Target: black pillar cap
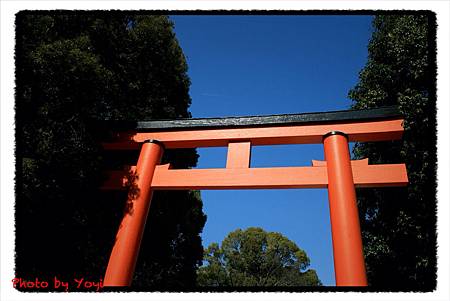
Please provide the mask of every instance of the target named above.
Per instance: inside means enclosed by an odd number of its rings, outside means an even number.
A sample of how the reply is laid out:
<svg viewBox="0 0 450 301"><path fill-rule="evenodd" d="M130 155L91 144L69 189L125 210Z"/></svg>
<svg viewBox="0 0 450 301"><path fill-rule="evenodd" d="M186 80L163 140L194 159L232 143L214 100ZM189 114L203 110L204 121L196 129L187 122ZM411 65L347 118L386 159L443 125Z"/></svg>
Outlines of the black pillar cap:
<svg viewBox="0 0 450 301"><path fill-rule="evenodd" d="M348 135L340 131L332 131L330 132L326 133L328 134L323 135L322 140L323 141L328 137L334 135L339 135L343 136L348 139Z"/></svg>
<svg viewBox="0 0 450 301"><path fill-rule="evenodd" d="M165 148L164 144L160 141L155 139L148 139L146 140L145 140L141 143L145 144L143 143L152 143L156 144L160 146L164 149L165 149Z"/></svg>

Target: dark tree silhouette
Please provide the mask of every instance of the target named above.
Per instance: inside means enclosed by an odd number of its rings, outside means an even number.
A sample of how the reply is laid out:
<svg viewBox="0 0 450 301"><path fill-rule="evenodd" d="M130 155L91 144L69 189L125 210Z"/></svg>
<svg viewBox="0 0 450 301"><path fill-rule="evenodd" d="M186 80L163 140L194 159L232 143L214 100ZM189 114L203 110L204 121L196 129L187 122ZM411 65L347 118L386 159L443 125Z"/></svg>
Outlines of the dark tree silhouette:
<svg viewBox="0 0 450 301"><path fill-rule="evenodd" d="M173 25L167 16L153 16L138 12L22 11L16 17L16 197L16 276L26 279L60 277L66 280L82 276L98 280L103 277L126 200L126 192L101 192L98 188L103 180L102 171L127 163L136 164L138 153L132 152L120 157L103 152L100 143L104 133L101 128L93 125L92 120L143 120L190 117L188 109L191 101L188 93L190 84L185 58L173 32ZM202 259L201 231L205 222L200 196L198 192L179 191L155 193L148 220L133 285L137 289L185 289L195 286L196 268ZM188 168L196 165L198 156L195 150L166 151L164 159L179 167Z"/></svg>
<svg viewBox="0 0 450 301"><path fill-rule="evenodd" d="M394 163L406 162L409 180L408 188L370 190L358 192L358 197L369 282L371 286L381 289L408 290L433 290L436 286L436 107L435 16L431 14L420 15L382 15L375 17L373 23L374 31L368 47L369 52L367 64L360 73L359 82L349 93L350 98L354 101L353 108L360 109L396 104L405 117L403 142L361 143L354 148L354 153L357 158L368 157L371 163Z"/></svg>

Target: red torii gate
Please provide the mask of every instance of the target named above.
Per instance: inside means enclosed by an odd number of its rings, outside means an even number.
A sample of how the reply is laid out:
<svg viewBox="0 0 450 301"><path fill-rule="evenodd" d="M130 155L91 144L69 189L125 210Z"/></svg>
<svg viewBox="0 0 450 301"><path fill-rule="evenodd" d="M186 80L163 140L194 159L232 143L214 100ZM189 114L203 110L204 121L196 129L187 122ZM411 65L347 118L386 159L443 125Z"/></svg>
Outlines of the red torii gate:
<svg viewBox="0 0 450 301"><path fill-rule="evenodd" d="M106 150L141 149L136 166L130 168L132 173L137 175L134 185L140 193L130 193L128 202L132 204L132 213L125 213L117 234L104 279L104 286L130 286L151 201L153 190L245 189L296 188L328 188L336 282L336 286L367 286L365 266L356 198L355 187L405 186L408 182L405 164L368 165L368 159L351 161L348 142L356 141L363 142L401 139L403 118L393 106L374 109L301 114L243 117L169 120L137 122L132 129L117 131L115 140L103 144ZM311 167L250 168L251 145L302 144L311 144L324 143L325 162L313 160ZM206 147L214 147L228 146L226 169L171 169L170 164L159 165L164 149ZM110 172L110 179L104 184L103 189L123 189L127 183L127 172Z"/></svg>

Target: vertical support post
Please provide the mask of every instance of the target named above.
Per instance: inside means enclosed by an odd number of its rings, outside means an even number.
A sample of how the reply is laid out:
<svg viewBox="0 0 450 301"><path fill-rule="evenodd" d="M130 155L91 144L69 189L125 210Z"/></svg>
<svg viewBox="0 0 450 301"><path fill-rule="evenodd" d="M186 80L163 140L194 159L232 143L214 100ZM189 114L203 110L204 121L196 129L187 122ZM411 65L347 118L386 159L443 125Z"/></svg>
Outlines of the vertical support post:
<svg viewBox="0 0 450 301"><path fill-rule="evenodd" d="M245 141L243 142L230 142L228 145L226 168L249 168L250 164L251 150L251 141Z"/></svg>
<svg viewBox="0 0 450 301"><path fill-rule="evenodd" d="M127 206L121 224L117 233L115 243L112 250L106 272L104 282L104 286L130 286L131 284L143 234L152 196L152 192L151 185L156 165L159 164L163 153L163 146L161 142L154 140L148 140L143 143L136 168L137 178L136 183L132 183L137 189L131 188L128 196Z"/></svg>
<svg viewBox="0 0 450 301"><path fill-rule="evenodd" d="M338 132L330 132L323 137L325 157L327 163L328 183L328 191L332 232L335 273L337 286L367 286L366 272L365 267L361 235L355 189L354 185L347 137L344 133Z"/></svg>

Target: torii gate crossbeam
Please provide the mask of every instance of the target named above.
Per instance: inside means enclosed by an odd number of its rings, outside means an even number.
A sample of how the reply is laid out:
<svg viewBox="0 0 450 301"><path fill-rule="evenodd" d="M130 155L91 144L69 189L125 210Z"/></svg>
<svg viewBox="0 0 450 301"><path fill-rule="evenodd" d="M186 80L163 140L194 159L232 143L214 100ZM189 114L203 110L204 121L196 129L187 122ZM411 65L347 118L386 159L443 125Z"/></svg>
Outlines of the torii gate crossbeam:
<svg viewBox="0 0 450 301"><path fill-rule="evenodd" d="M118 126L114 140L103 143L106 150L140 149L140 155L136 166L132 166L123 171L112 171L108 180L103 185L103 189L124 189L132 184L135 188L129 195L128 204L132 204L132 209L125 213L117 234L104 279L104 286L129 286L133 275L153 191L157 190L240 189L328 188L336 281L336 286L366 286L367 282L356 198L355 187L372 187L405 186L408 182L405 164L391 164L369 165L367 159L351 161L348 142L355 141L363 142L401 139L403 131L401 115L392 107L368 110L248 117L137 122L131 127ZM313 161L311 167L250 168L251 145L307 144L324 143L325 161ZM160 165L160 161L165 148L190 148L228 146L226 169L172 169L170 164Z"/></svg>

